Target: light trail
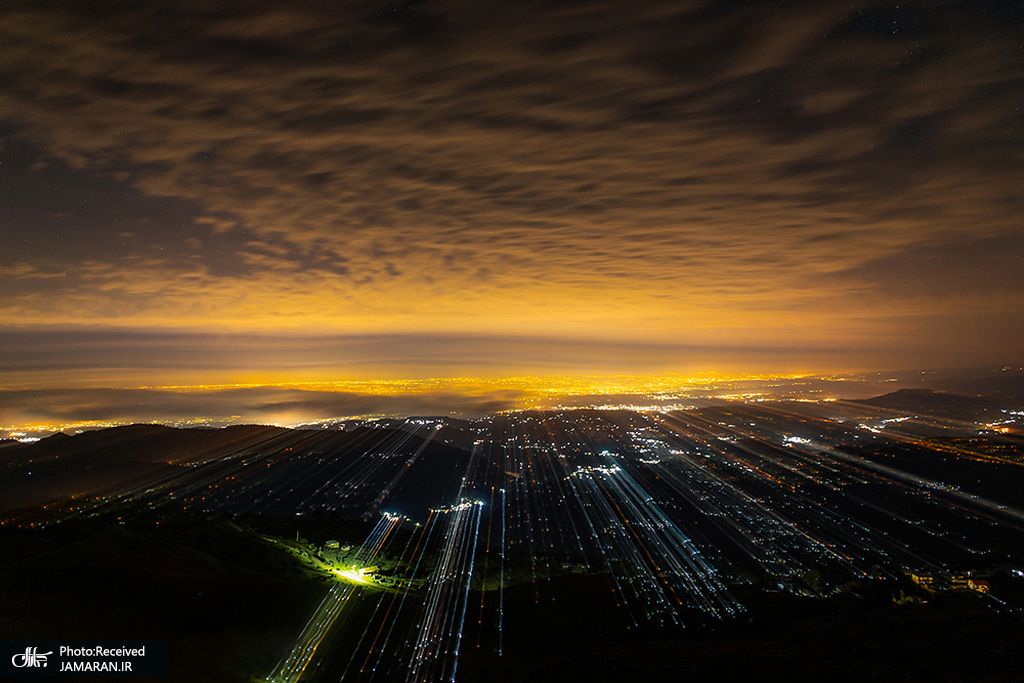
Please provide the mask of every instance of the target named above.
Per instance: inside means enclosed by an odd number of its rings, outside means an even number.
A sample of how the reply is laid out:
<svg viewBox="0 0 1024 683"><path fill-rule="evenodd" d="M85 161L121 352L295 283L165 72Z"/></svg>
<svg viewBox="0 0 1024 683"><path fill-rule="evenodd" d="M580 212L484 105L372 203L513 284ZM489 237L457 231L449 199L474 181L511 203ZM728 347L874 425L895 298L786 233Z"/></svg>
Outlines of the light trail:
<svg viewBox="0 0 1024 683"><path fill-rule="evenodd" d="M478 540L483 503L475 501L463 501L451 508L439 511L448 517L447 529L442 545L442 554L430 579L418 627L418 632L405 680L409 683L422 683L435 680L454 681L463 633L463 627Z"/></svg>
<svg viewBox="0 0 1024 683"><path fill-rule="evenodd" d="M330 590L302 631L290 653L281 660L266 680L270 683L295 683L301 679L317 656L318 650L331 630L342 611L359 589L357 585L366 582L361 574L358 580L335 584ZM395 528L402 523L403 518L397 515L384 514L357 553L357 557L366 562L373 560Z"/></svg>

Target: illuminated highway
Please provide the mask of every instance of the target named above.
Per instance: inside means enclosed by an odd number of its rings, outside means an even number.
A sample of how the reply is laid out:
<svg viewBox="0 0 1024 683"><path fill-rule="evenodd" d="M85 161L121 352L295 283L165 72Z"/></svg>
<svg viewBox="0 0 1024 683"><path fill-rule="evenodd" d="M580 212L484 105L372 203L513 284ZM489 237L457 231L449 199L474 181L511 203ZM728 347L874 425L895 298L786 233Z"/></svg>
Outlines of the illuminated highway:
<svg viewBox="0 0 1024 683"><path fill-rule="evenodd" d="M281 661L267 680L273 683L293 683L302 677L318 655L318 649L331 630L339 616L361 584L371 584L372 580L364 576L364 567L371 565L391 534L403 522L400 516L383 515L357 554L362 566L357 565L343 570L335 570L339 578L339 583L333 585L301 633L292 652Z"/></svg>

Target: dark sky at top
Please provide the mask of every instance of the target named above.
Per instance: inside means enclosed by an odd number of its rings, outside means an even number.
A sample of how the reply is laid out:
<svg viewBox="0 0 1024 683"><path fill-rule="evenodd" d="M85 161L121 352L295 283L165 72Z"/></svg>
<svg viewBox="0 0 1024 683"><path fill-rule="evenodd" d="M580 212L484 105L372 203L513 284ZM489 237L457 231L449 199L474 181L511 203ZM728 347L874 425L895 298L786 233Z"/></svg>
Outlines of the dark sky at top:
<svg viewBox="0 0 1024 683"><path fill-rule="evenodd" d="M804 349L808 368L1018 361L1024 324L1024 13L1020 2L956 1L881 3L763 1L517 2L296 2L6 0L0 7L0 323L6 386L29 386L33 371L59 385L62 367L109 369L137 362L165 380L175 372L168 341L190 336L229 355L246 335L291 339L303 368L345 364L345 358L318 359L315 339L381 335L387 354L359 356L363 365L420 362L419 376L451 363L438 339L470 340L476 365L580 369L580 348L593 370L632 369L638 344L655 345L658 369L686 365L686 349L738 349L750 366L785 349ZM283 372L279 340L271 354L248 353L230 367ZM432 352L415 351L428 338Z"/></svg>

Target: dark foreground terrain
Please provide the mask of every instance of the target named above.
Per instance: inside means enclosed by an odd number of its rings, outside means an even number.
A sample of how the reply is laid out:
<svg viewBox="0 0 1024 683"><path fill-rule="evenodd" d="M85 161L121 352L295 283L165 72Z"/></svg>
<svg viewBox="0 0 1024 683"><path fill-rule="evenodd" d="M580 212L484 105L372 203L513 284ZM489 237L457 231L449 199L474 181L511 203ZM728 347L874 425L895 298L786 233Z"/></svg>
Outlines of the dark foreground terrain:
<svg viewBox="0 0 1024 683"><path fill-rule="evenodd" d="M1020 681L1024 663L1024 440L1019 405L913 391L866 402L713 402L689 410L651 411L578 409L500 414L472 421L420 417L302 431L252 426L200 431L138 425L0 446L0 638L167 640L170 681L305 683L345 681L543 681L781 680Z"/></svg>
<svg viewBox="0 0 1024 683"><path fill-rule="evenodd" d="M466 628L458 676L459 681L643 681L680 680L1019 681L1024 665L1024 625L1018 615L996 614L968 592L927 593L905 580L856 582L849 592L829 598L802 597L753 585L733 588L749 612L714 629L628 629L607 588L608 576L568 576L506 589L501 657L492 628ZM315 540L325 535L358 537L369 525L250 519L229 521L185 514L155 524L156 518L139 517L125 526L106 518L76 521L38 530L0 529L0 586L0 639L16 639L31 635L51 639L167 639L170 644L170 668L167 682L245 682L263 679L286 652L326 591L326 581L285 552L261 541L256 532L287 535L295 531ZM498 591L481 594L470 593L472 623L477 613L489 615ZM335 652L351 649L345 640L359 638L363 629L341 624L332 646ZM921 597L924 604L895 604L901 595ZM323 673L340 673L343 661ZM89 680L128 680L101 676Z"/></svg>

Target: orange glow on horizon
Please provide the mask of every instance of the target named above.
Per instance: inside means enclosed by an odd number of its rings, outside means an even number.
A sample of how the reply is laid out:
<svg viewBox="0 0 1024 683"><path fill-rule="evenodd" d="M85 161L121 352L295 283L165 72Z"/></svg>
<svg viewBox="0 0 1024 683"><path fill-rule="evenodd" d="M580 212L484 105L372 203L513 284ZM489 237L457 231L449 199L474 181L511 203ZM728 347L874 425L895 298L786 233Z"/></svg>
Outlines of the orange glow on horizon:
<svg viewBox="0 0 1024 683"><path fill-rule="evenodd" d="M811 376L804 374L720 374L705 372L701 373L650 375L563 375L474 378L469 377L365 381L359 380L303 382L255 382L221 384L142 386L104 390L109 391L148 391L167 394L194 394L199 397L235 390L272 390L307 392L311 395L336 394L369 397L433 397L480 398L501 397L516 410L565 408L560 402L568 400L573 407L621 407L607 397L632 397L650 402L681 400L698 396L728 400L756 399L772 389L775 384ZM32 433L82 430L123 425L135 422L149 422L181 427L254 423L285 427L319 423L339 419L369 419L404 416L402 411L384 411L314 416L295 408L254 419L244 415L201 416L195 415L186 418L102 420L36 421L0 427L0 431L10 434L16 432ZM815 379L841 379L838 375L830 377L815 376ZM578 401L592 396L592 401ZM643 406L623 403L634 408Z"/></svg>
<svg viewBox="0 0 1024 683"><path fill-rule="evenodd" d="M498 391L515 391L530 395L552 397L597 396L615 394L649 394L665 392L714 391L721 385L742 382L759 382L806 377L811 373L769 374L727 374L705 372L692 374L632 375L561 375L494 377L440 377L421 379L371 380L277 381L267 379L218 384L137 386L131 388L184 392L267 387L315 391L349 392L377 396L392 396L444 392L452 392L467 395L483 394Z"/></svg>

